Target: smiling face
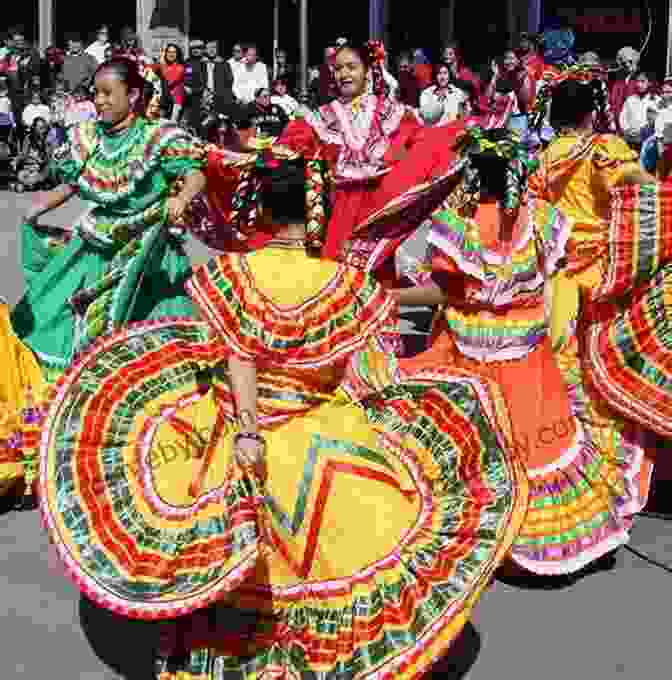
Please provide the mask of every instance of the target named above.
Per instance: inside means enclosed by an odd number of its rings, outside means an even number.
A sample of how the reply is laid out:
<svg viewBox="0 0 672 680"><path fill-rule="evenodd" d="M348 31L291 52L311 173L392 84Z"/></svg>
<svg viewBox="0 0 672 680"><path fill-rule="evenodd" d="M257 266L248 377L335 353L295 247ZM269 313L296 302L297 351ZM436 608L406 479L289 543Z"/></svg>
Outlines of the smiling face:
<svg viewBox="0 0 672 680"><path fill-rule="evenodd" d="M95 80L95 105L100 120L110 126L114 126L122 122L130 115L132 108L131 97L138 98L141 94L137 91L129 93L127 86L112 69L106 68L99 72Z"/></svg>
<svg viewBox="0 0 672 680"><path fill-rule="evenodd" d="M445 88L449 86L450 80L450 72L448 66L440 66L436 74L436 83L439 88Z"/></svg>
<svg viewBox="0 0 672 680"><path fill-rule="evenodd" d="M287 93L287 84L283 81L277 81L274 85L274 92L277 96L284 97Z"/></svg>
<svg viewBox="0 0 672 680"><path fill-rule="evenodd" d="M173 63L177 61L178 54L175 46L168 46L165 53L165 59L167 63Z"/></svg>
<svg viewBox="0 0 672 680"><path fill-rule="evenodd" d="M453 65L457 63L457 54L455 48L451 47L446 47L443 52L443 60L446 64Z"/></svg>
<svg viewBox="0 0 672 680"><path fill-rule="evenodd" d="M643 95L647 93L650 86L650 82L648 77L644 74L640 74L635 80L635 84L636 90L638 94Z"/></svg>
<svg viewBox="0 0 672 680"><path fill-rule="evenodd" d="M346 48L339 51L335 59L334 74L336 82L340 95L345 99L350 101L364 94L366 87L367 69L360 57L355 51Z"/></svg>
<svg viewBox="0 0 672 680"><path fill-rule="evenodd" d="M504 70L508 71L512 71L516 69L519 65L519 61L516 54L513 50L509 50L504 53L503 58L503 66Z"/></svg>

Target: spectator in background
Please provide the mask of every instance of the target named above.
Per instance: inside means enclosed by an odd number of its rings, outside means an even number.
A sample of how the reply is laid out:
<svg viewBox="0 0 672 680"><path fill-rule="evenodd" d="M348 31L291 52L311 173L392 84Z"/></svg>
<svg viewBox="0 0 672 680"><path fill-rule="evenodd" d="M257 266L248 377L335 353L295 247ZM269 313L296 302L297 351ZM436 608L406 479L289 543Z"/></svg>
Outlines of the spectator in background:
<svg viewBox="0 0 672 680"><path fill-rule="evenodd" d="M69 105L69 96L65 90L65 83L61 77L56 82L53 90L50 96L49 102L51 126L48 135L48 143L53 147L57 147L65 141L66 115L66 111Z"/></svg>
<svg viewBox="0 0 672 680"><path fill-rule="evenodd" d="M228 63L234 76L234 81L237 76L239 71L242 69L243 63L244 54L242 45L238 43L235 43L232 49L232 56L228 59L227 63Z"/></svg>
<svg viewBox="0 0 672 680"><path fill-rule="evenodd" d="M435 68L434 84L424 90L420 97L420 113L425 123L437 126L445 125L456 120L459 116L467 96L464 92L451 83L451 70L448 64L439 64Z"/></svg>
<svg viewBox="0 0 672 680"><path fill-rule="evenodd" d="M528 113L534 101L531 82L528 72L513 49L509 49L504 52L501 61L493 60L492 69L492 77L485 94L490 100L494 95L497 81L504 80L511 84L516 98L516 104L514 113Z"/></svg>
<svg viewBox="0 0 672 680"><path fill-rule="evenodd" d="M405 104L414 108L418 108L420 104L421 89L418 84L414 71L412 61L412 56L410 52L403 52L399 57L397 63L397 79L399 84L396 96L398 100Z"/></svg>
<svg viewBox="0 0 672 680"><path fill-rule="evenodd" d="M265 64L258 60L257 45L249 44L244 47L244 62L234 86L234 93L239 102L245 105L254 101L256 97L255 93L261 88L268 90L270 86L268 70Z"/></svg>
<svg viewBox="0 0 672 680"><path fill-rule="evenodd" d="M285 50L279 49L276 52L276 60L275 69L273 77L276 81L280 79L286 83L289 92L294 93L297 86L296 69L291 65L288 62L287 54Z"/></svg>
<svg viewBox="0 0 672 680"><path fill-rule="evenodd" d="M174 122L179 122L184 108L185 96L185 68L183 54L181 48L174 43L168 43L162 52L161 57L161 71L163 78L166 83L169 95L172 101L172 107L171 120Z"/></svg>
<svg viewBox="0 0 672 680"><path fill-rule="evenodd" d="M17 181L13 188L17 192L40 190L48 187L49 167L49 148L47 142L49 126L45 119L37 117L33 122L16 159L14 166L17 173Z"/></svg>
<svg viewBox="0 0 672 680"><path fill-rule="evenodd" d="M599 56L596 52L592 51L587 51L579 55L578 62L580 65L593 67L597 68L601 67L601 60Z"/></svg>
<svg viewBox="0 0 672 680"><path fill-rule="evenodd" d="M62 74L65 52L56 46L52 45L47 48L45 52L45 59L43 60L41 74L43 82L48 89L54 89L57 78Z"/></svg>
<svg viewBox="0 0 672 680"><path fill-rule="evenodd" d="M273 81L272 90L271 103L282 108L288 117L292 117L299 107L297 100L292 97L289 93L288 83L282 78L278 78Z"/></svg>
<svg viewBox="0 0 672 680"><path fill-rule="evenodd" d="M451 67L451 81L463 80L471 82L476 93L476 97L480 97L482 90L482 85L480 79L463 63L460 49L458 43L453 41L445 44L442 53L442 61Z"/></svg>
<svg viewBox="0 0 672 680"><path fill-rule="evenodd" d="M420 89L423 90L431 86L433 79L433 69L430 62L425 53L422 49L416 47L413 52L414 73Z"/></svg>
<svg viewBox="0 0 672 680"><path fill-rule="evenodd" d="M651 81L647 73L636 73L633 78L634 88L633 94L627 97L623 105L619 119L619 125L627 142L634 148L639 149L642 142L642 132L648 125L647 109L658 107L658 99L651 92Z"/></svg>
<svg viewBox="0 0 672 680"><path fill-rule="evenodd" d="M25 128L31 128L35 119L40 117L48 123L51 121L51 111L49 106L44 101L41 92L38 90L34 90L31 95L31 98L29 102L24 108L22 114L22 123Z"/></svg>
<svg viewBox="0 0 672 680"><path fill-rule="evenodd" d="M34 75L39 75L41 68L41 59L39 51L35 46L25 40L25 37L21 34L17 33L14 37L15 51L17 74L17 87L27 89L28 84Z"/></svg>
<svg viewBox="0 0 672 680"><path fill-rule="evenodd" d="M88 97L88 92L87 88L80 86L73 91L72 97L68 102L65 112L65 124L66 128L76 124L97 119L97 112L94 104Z"/></svg>
<svg viewBox="0 0 672 680"><path fill-rule="evenodd" d="M530 85L530 95L535 98L541 82L546 65L541 54L541 36L523 31L520 36L517 53L523 68L526 70Z"/></svg>
<svg viewBox="0 0 672 680"><path fill-rule="evenodd" d="M334 99L336 95L334 76L334 64L336 53L335 47L331 46L324 49L324 62L319 68L319 80L317 88L313 93L317 95L313 103L316 108L328 103Z"/></svg>
<svg viewBox="0 0 672 680"><path fill-rule="evenodd" d="M203 63L204 45L203 40L195 39L190 41L189 58L185 64L185 79L184 83L185 99L183 118L186 125L194 130L199 128L201 120L202 97L206 86L206 80L205 67Z"/></svg>
<svg viewBox="0 0 672 680"><path fill-rule="evenodd" d="M7 142L7 138L10 131L15 130L16 126L13 103L10 96L8 81L5 75L0 78L0 128L2 131L1 141Z"/></svg>
<svg viewBox="0 0 672 680"><path fill-rule="evenodd" d="M272 103L270 90L267 88L259 88L255 93L255 101L246 107L240 121L240 127L245 129L249 128L253 128L257 136L264 137L276 137L280 135L289 121L289 117L281 107Z"/></svg>
<svg viewBox="0 0 672 680"><path fill-rule="evenodd" d="M638 51L631 47L626 46L620 49L617 53L616 59L620 69L619 76L611 82L609 104L616 121L617 125L620 125L620 118L626 99L630 96L636 94L635 76L639 70L640 55ZM623 132L622 128L619 128L619 132Z"/></svg>
<svg viewBox="0 0 672 680"><path fill-rule="evenodd" d="M96 61L99 64L105 61L105 54L106 50L110 45L109 34L109 30L108 26L104 25L98 29L94 42L86 49L86 53L92 56Z"/></svg>
<svg viewBox="0 0 672 680"><path fill-rule="evenodd" d="M213 105L216 113L230 114L234 103L234 76L230 66L219 54L219 48L217 40L211 40L206 43L203 63L205 88L215 93Z"/></svg>
<svg viewBox="0 0 672 680"><path fill-rule="evenodd" d="M74 92L75 89L81 86L88 87L90 84L96 71L98 64L95 58L84 52L82 40L78 34L73 34L68 37L68 52L64 58L63 69L63 74L67 90Z"/></svg>

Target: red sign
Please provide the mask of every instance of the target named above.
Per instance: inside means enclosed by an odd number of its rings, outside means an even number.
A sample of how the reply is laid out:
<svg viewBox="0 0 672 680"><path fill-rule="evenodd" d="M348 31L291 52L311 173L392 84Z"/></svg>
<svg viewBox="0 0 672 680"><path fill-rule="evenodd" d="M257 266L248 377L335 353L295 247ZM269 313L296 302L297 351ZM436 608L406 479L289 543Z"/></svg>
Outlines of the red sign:
<svg viewBox="0 0 672 680"><path fill-rule="evenodd" d="M578 32L595 33L641 34L644 30L641 10L634 8L559 8L556 13Z"/></svg>

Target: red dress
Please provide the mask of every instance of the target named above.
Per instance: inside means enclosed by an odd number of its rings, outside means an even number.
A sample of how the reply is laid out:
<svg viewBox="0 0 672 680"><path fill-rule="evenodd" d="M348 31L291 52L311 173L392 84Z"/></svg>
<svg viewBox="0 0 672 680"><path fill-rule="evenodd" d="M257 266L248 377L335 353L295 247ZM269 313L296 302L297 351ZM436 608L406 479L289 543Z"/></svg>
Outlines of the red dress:
<svg viewBox="0 0 672 680"><path fill-rule="evenodd" d="M378 269L394 250L395 245L427 216L447 194L446 173L455 159L451 144L463 124L432 128L424 128L413 111L390 98L365 95L353 106L336 100L321 108L318 114L308 114L302 119L289 124L279 143L295 147L298 136L312 135L331 163L335 180L335 189L332 196L332 211L322 255L333 260L346 259L353 264L369 269Z"/></svg>
<svg viewBox="0 0 672 680"><path fill-rule="evenodd" d="M183 107L185 98L184 82L185 78L185 66L178 63L162 64L161 71L162 75L168 86L171 95L175 104Z"/></svg>

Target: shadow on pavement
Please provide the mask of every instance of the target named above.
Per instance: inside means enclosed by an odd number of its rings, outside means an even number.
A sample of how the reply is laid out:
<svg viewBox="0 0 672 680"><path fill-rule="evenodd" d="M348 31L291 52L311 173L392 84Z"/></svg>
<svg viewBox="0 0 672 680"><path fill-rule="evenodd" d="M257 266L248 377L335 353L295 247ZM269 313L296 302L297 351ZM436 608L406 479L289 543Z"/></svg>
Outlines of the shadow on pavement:
<svg viewBox="0 0 672 680"><path fill-rule="evenodd" d="M481 636L471 623L467 623L461 634L455 641L445 657L436 662L431 671L424 676L423 680L464 680L475 663L482 646Z"/></svg>
<svg viewBox="0 0 672 680"><path fill-rule="evenodd" d="M155 623L128 619L114 614L97 606L85 597L81 597L79 604L80 625L92 650L103 663L126 680L145 680L155 677L155 652L158 642L158 627Z"/></svg>

